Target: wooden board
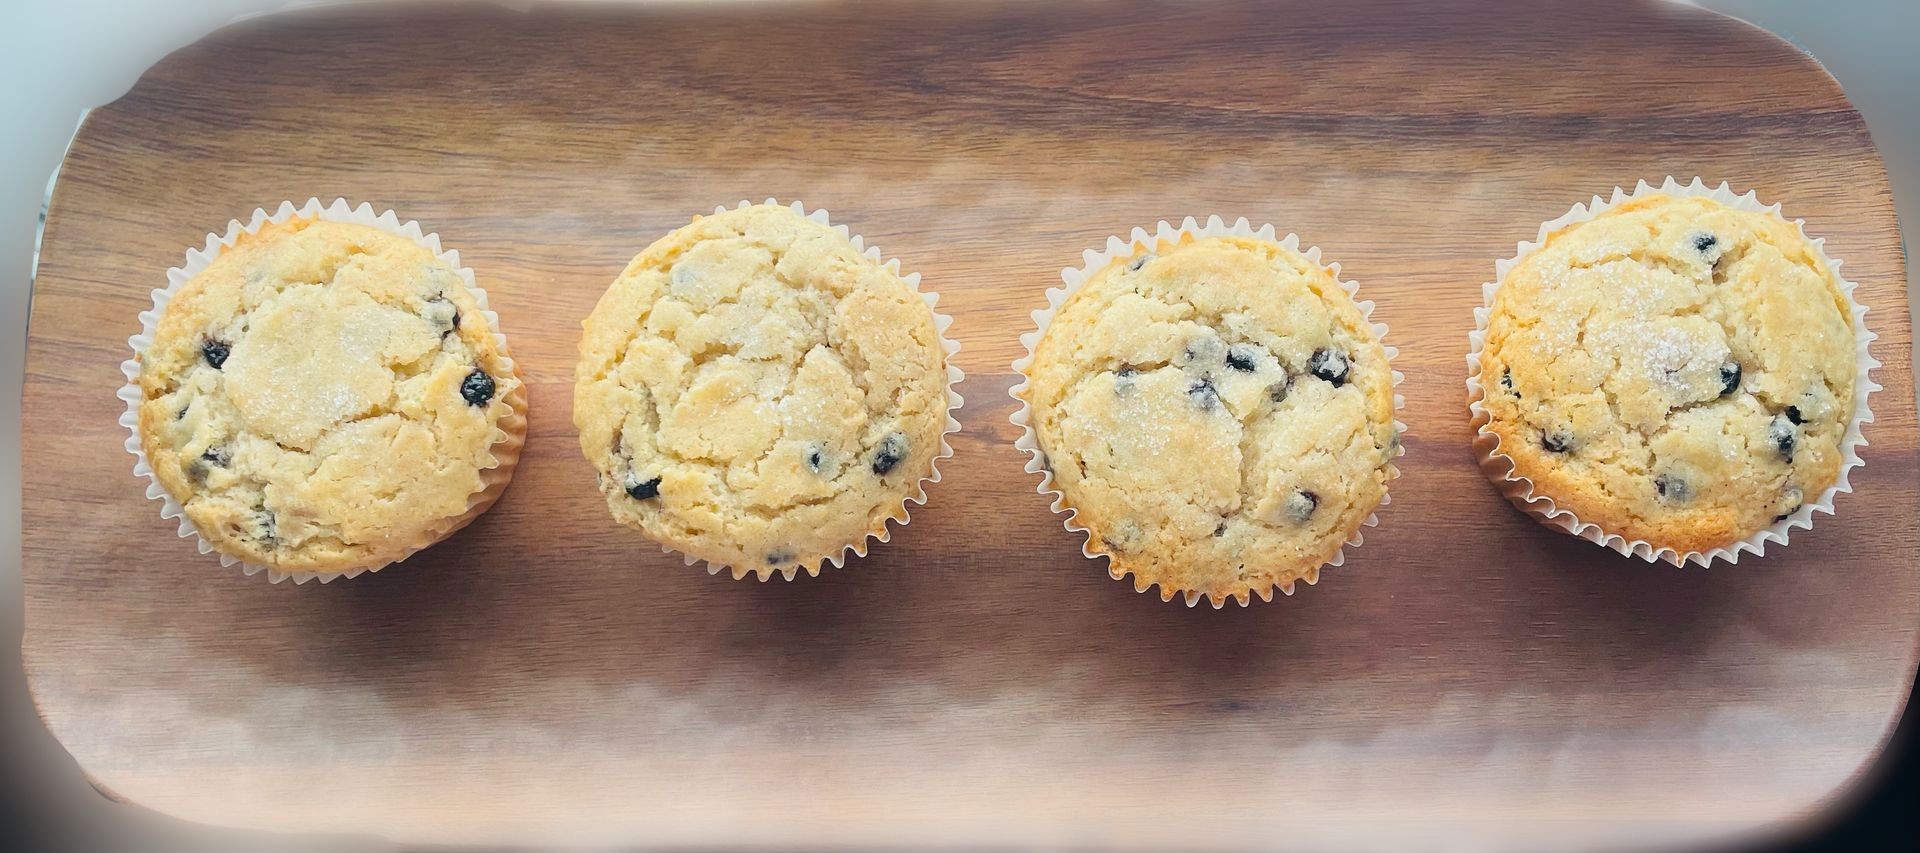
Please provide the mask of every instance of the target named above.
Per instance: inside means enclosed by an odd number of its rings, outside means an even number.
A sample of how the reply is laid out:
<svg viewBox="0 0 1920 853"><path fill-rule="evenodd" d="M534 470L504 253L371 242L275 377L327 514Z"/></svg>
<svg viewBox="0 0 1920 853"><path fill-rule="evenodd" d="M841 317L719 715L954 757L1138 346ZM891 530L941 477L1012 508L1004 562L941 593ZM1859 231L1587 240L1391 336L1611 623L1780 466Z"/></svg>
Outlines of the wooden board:
<svg viewBox="0 0 1920 853"><path fill-rule="evenodd" d="M1920 460L1903 260L1883 168L1861 119L1814 61L1746 24L1665 3L1590 10L1579 4L920 4L628 10L391 9L277 18L233 27L156 65L127 96L93 113L75 140L52 199L31 319L24 415L26 663L46 723L109 794L193 821L453 842L584 834L648 842L1038 842L1208 845L1385 844L1398 833L1465 835L1480 844L1684 839L1804 816L1829 804L1879 751L1912 685L1920 610ZM1645 564L1535 526L1482 481L1469 453L1463 355L1480 284L1538 223L1615 184L1695 173L1759 191L1808 223L1860 284L1885 365L1858 491L1783 552L1705 571ZM494 511L451 541L379 575L301 589L237 575L179 542L130 474L113 394L136 314L186 247L256 207L312 195L372 201L436 229L487 286L531 385L531 437L515 483ZM1278 223L1346 265L1401 348L1409 451L1378 533L1319 585L1267 606L1194 611L1136 594L1080 555L1012 448L1009 361L1057 272L1111 232L1208 212ZM911 527L848 569L793 583L738 583L692 570L608 519L569 422L577 324L629 257L660 234L717 203L769 196L823 206L941 290L968 375L956 458Z"/></svg>

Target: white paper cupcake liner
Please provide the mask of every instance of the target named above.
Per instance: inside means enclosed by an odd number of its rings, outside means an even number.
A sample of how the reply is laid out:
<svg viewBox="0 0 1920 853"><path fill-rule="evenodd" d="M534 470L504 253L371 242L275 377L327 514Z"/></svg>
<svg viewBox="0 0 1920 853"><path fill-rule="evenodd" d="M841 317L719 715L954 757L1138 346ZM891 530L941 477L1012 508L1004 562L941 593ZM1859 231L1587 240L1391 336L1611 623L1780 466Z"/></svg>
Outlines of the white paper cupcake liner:
<svg viewBox="0 0 1920 853"><path fill-rule="evenodd" d="M873 541L884 543L890 541L893 525L904 529L911 521L910 505L924 505L927 498L926 487L942 480L937 463L954 455L947 437L961 429L956 415L965 401L956 389L965 374L952 362L961 345L946 335L953 319L937 310L939 292L921 289L919 272L903 273L899 259L884 258L878 246L868 246L862 236L850 233L846 225L833 225L825 208L808 211L801 201L793 201L785 206L811 220L830 227L841 236L847 238L865 258L881 265L898 276L924 301L934 318L934 326L943 351L942 359L947 375L945 390L948 404L938 452L931 461L930 473L915 484L915 492L901 500L902 517L883 522L874 530L825 559L839 571L850 555L865 557ZM776 574L791 582L803 568L809 577L819 576L822 564L819 559L807 565L763 572L761 567L738 567L693 556L664 543L658 543L665 553L680 555L688 567L704 562L711 576L728 570L735 581L751 575L764 583ZM733 209L752 207L754 202L741 199ZM716 215L730 210L724 204L713 209ZM768 197L762 204L781 205L778 200Z"/></svg>
<svg viewBox="0 0 1920 853"><path fill-rule="evenodd" d="M141 442L138 423L143 396L139 386L140 358L151 344L164 309L178 290L245 234L251 235L267 224L307 218L372 226L415 242L458 273L479 306L506 367L518 376L496 313L488 308L487 293L477 285L473 272L460 264L458 251L441 249L437 233L424 233L416 221L401 222L392 210L376 214L368 203L353 207L343 198L323 206L317 197L296 208L291 201L282 202L272 214L257 208L248 222L230 221L224 235L208 233L202 248L188 248L183 266L167 270L168 286L151 291L153 306L139 315L142 330L127 340L135 355L120 366L127 381L115 394L127 405L118 422L131 433L124 446L135 458L134 475L148 480L147 498L162 501L161 518L179 520L178 536L196 539L200 554L215 554L223 566L239 565L247 576L263 573L275 584L291 579L296 586L315 579L324 584L340 577L352 578L400 561L445 538L483 513L504 491L517 464L526 431L526 395L523 381L503 399L512 410L499 421L490 450L494 464L479 471L484 485L470 497L465 513L445 520L441 526L427 533L423 542L389 563L339 572L289 572L243 561L217 550L189 521L182 506L155 478Z"/></svg>
<svg viewBox="0 0 1920 853"><path fill-rule="evenodd" d="M1725 182L1709 188L1698 176L1684 186L1669 176L1658 187L1641 180L1631 192L1616 187L1610 200L1595 196L1587 203L1574 205L1566 214L1542 224L1534 241L1518 243L1515 256L1495 262L1495 280L1483 285L1483 306L1475 309L1476 328L1469 336L1467 387L1475 447L1483 472L1514 505L1543 524L1609 548L1621 554L1681 566L1689 562L1704 567L1719 559L1736 564L1742 552L1764 555L1768 542L1786 545L1792 528L1812 528L1814 512L1833 514L1835 495L1852 491L1849 474L1863 463L1858 450L1867 445L1861 426L1875 419L1868 405L1869 394L1882 388L1869 375L1882 364L1870 355L1869 346L1877 337L1865 324L1866 307L1853 297L1857 285L1843 277L1840 261L1825 254L1824 240L1807 237L1803 220L1790 220L1803 237L1809 239L1848 301L1855 337L1856 365L1854 408L1842 446L1843 462L1837 480L1818 497L1767 528L1732 545L1705 551L1682 552L1612 533L1555 504L1547 495L1535 494L1532 480L1513 475L1513 458L1500 451L1500 440L1489 428L1491 417L1484 405L1484 390L1480 383L1481 359L1495 294L1517 261L1544 244L1549 235L1572 224L1588 221L1626 201L1649 195L1708 198L1734 209L1780 216L1780 205L1762 205L1753 190L1736 195Z"/></svg>
<svg viewBox="0 0 1920 853"><path fill-rule="evenodd" d="M1117 259L1179 243L1183 236L1195 239L1230 236L1259 239L1300 253L1313 263L1321 264L1318 247L1300 248L1299 237L1291 232L1279 239L1271 223L1254 228L1244 216L1229 224L1214 214L1203 224L1188 216L1177 228L1163 219L1152 232L1136 226L1128 239L1109 235L1102 250L1084 250L1081 266L1061 269L1062 286L1046 290L1048 307L1030 312L1036 328L1020 336L1026 353L1011 364L1020 381L1008 391L1019 405L1009 420L1022 431L1014 446L1030 455L1024 470L1041 476L1035 491L1052 496L1051 511L1066 514L1062 524L1069 533L1084 534L1082 555L1092 560L1102 555L1091 550L1093 536L1088 527L1077 523L1078 510L1068 506L1064 493L1057 489L1031 423L1031 406L1023 395L1030 381L1027 374L1039 341L1063 304L1095 274ZM1340 265L1336 262L1322 265L1356 303L1388 359L1392 383L1397 390L1404 376L1390 367L1398 348L1386 344L1387 325L1372 321L1373 301L1357 299L1358 283L1340 278ZM1319 568L1342 566L1348 549L1362 546L1364 528L1378 526L1377 507L1336 553ZM1290 597L1296 590L1292 581L1252 592L1263 601L1272 602L1274 588ZM1206 595L1201 591L1181 590L1186 605L1193 608ZM1131 573L1110 560L1109 577L1122 581ZM1140 594L1163 584L1143 581L1136 576L1134 588ZM1399 476L1398 467L1389 461L1387 471L1388 483ZM1395 390L1392 406L1397 413L1404 405L1403 397ZM1318 569L1301 578L1310 586L1318 583ZM1397 435L1404 436L1406 427L1397 417L1393 422ZM1176 589L1162 588L1162 600L1171 601ZM1394 459L1405 454L1405 447L1396 441ZM1390 505L1391 495L1383 492L1379 507ZM1214 609L1224 608L1225 598L1211 601ZM1240 602L1247 607L1252 596Z"/></svg>

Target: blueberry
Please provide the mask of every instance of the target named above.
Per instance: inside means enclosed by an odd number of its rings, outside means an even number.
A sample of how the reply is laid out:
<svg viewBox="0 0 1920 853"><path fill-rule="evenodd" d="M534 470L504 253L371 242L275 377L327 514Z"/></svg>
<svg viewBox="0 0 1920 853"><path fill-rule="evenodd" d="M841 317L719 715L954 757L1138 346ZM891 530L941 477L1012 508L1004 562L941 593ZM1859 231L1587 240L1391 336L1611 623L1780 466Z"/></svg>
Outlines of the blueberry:
<svg viewBox="0 0 1920 853"><path fill-rule="evenodd" d="M1218 405L1219 399L1217 390L1209 379L1202 379L1193 383L1189 388L1187 393L1191 401L1195 406L1204 411L1210 411Z"/></svg>
<svg viewBox="0 0 1920 853"><path fill-rule="evenodd" d="M1318 502L1318 497L1315 492L1308 490L1295 490L1286 500L1285 508L1288 515L1298 521L1305 521L1317 510Z"/></svg>
<svg viewBox="0 0 1920 853"><path fill-rule="evenodd" d="M246 535L271 547L277 543L277 526L274 514L263 507L256 507L249 517L243 530Z"/></svg>
<svg viewBox="0 0 1920 853"><path fill-rule="evenodd" d="M1129 271L1139 271L1147 263L1155 258L1155 254L1148 253L1140 256L1129 262L1127 267Z"/></svg>
<svg viewBox="0 0 1920 853"><path fill-rule="evenodd" d="M1806 422L1800 410L1794 406L1789 406L1784 409L1784 414L1786 418L1796 425L1804 424Z"/></svg>
<svg viewBox="0 0 1920 853"><path fill-rule="evenodd" d="M1575 438L1570 430L1561 428L1543 432L1541 439L1543 448L1549 452L1558 453L1566 453L1573 449Z"/></svg>
<svg viewBox="0 0 1920 853"><path fill-rule="evenodd" d="M821 473L825 462L825 458L823 450L819 446L815 446L809 449L806 459L806 464L810 470L817 474Z"/></svg>
<svg viewBox="0 0 1920 853"><path fill-rule="evenodd" d="M1768 430L1768 439L1772 442L1783 459L1791 463L1797 442L1798 432L1795 421L1788 415L1778 415L1770 422Z"/></svg>
<svg viewBox="0 0 1920 853"><path fill-rule="evenodd" d="M1124 395L1129 393L1134 389L1135 379L1139 371L1131 365L1124 365L1115 372L1115 395Z"/></svg>
<svg viewBox="0 0 1920 853"><path fill-rule="evenodd" d="M185 470L194 481L204 483L211 467L227 467L231 461L230 452L224 448L218 447L209 447L197 458L188 463Z"/></svg>
<svg viewBox="0 0 1920 853"><path fill-rule="evenodd" d="M1289 376L1283 381L1275 383L1268 388L1268 395L1270 400L1275 403L1284 402L1288 396L1293 383L1293 377Z"/></svg>
<svg viewBox="0 0 1920 853"><path fill-rule="evenodd" d="M433 307L435 316L446 311L450 316L447 327L441 330L441 337L443 338L459 329L462 317L456 306L452 306L449 300L442 294L427 300L428 305Z"/></svg>
<svg viewBox="0 0 1920 853"><path fill-rule="evenodd" d="M1284 402L1289 395L1293 382L1293 377L1289 375L1286 380L1275 383L1268 388L1268 395L1270 400L1275 403Z"/></svg>
<svg viewBox="0 0 1920 853"><path fill-rule="evenodd" d="M1693 248L1700 253L1704 254L1716 246L1718 242L1715 235L1703 233L1694 237L1692 241Z"/></svg>
<svg viewBox="0 0 1920 853"><path fill-rule="evenodd" d="M627 495L636 500L645 500L654 498L659 495L662 478L656 476L648 480L641 481L636 477L630 476L626 488Z"/></svg>
<svg viewBox="0 0 1920 853"><path fill-rule="evenodd" d="M789 563L795 560L795 555L785 550L776 550L767 553L766 558L767 564L771 566L777 566Z"/></svg>
<svg viewBox="0 0 1920 853"><path fill-rule="evenodd" d="M1510 366L1503 369L1500 381L1501 386L1508 392L1514 392L1514 386Z"/></svg>
<svg viewBox="0 0 1920 853"><path fill-rule="evenodd" d="M1226 357L1226 363L1229 368L1237 371L1251 373L1257 369L1255 361L1256 351L1253 347L1244 345L1236 345L1229 348Z"/></svg>
<svg viewBox="0 0 1920 853"><path fill-rule="evenodd" d="M1662 473L1655 477L1654 485L1659 496L1673 502L1680 502L1688 500L1691 496L1691 488L1685 480L1676 475L1669 473Z"/></svg>
<svg viewBox="0 0 1920 853"><path fill-rule="evenodd" d="M1736 362L1729 361L1720 366L1719 372L1721 383L1720 395L1724 396L1738 389L1742 376L1742 367Z"/></svg>
<svg viewBox="0 0 1920 853"><path fill-rule="evenodd" d="M1325 348L1321 348L1314 351L1309 360L1308 369L1314 376L1330 383L1337 388L1342 386L1348 381L1349 363L1347 358L1343 353Z"/></svg>
<svg viewBox="0 0 1920 853"><path fill-rule="evenodd" d="M493 397L496 389L494 380L481 369L476 368L462 380L460 388L461 395L470 406L485 406Z"/></svg>
<svg viewBox="0 0 1920 853"><path fill-rule="evenodd" d="M230 345L222 341L210 339L203 342L201 353L206 363L217 370L222 368L230 353Z"/></svg>
<svg viewBox="0 0 1920 853"><path fill-rule="evenodd" d="M895 468L906 455L908 447L907 438L903 433L894 432L887 435L880 443L876 450L871 469L876 475L885 475Z"/></svg>

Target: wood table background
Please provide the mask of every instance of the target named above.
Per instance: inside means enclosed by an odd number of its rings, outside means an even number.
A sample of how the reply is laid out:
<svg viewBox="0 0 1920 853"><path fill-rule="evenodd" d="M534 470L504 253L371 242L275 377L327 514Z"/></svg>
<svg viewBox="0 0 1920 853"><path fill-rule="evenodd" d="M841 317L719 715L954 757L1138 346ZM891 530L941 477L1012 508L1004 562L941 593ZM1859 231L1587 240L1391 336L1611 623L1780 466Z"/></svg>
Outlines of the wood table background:
<svg viewBox="0 0 1920 853"><path fill-rule="evenodd" d="M1920 463L1903 258L1884 172L1861 119L1814 61L1761 31L1696 9L1658 4L1150 4L1126 2L502 11L468 6L301 15L240 24L165 60L79 131L53 194L32 308L24 412L26 663L46 723L109 794L194 821L454 842L583 835L657 842L1028 841L1157 844L1383 843L1402 832L1461 834L1480 844L1685 839L1794 818L1827 805L1878 752L1911 688L1920 615ZM1536 225L1595 193L1670 174L1731 181L1803 218L1859 283L1885 364L1858 489L1784 550L1703 571L1640 563L1527 522L1479 477L1469 453L1463 355L1480 284ZM130 474L113 393L136 315L188 246L255 208L311 196L373 202L438 232L488 288L530 385L531 437L514 485L491 513L448 542L375 576L297 588L239 576L179 540ZM1209 212L1277 223L1345 265L1400 348L1408 452L1381 525L1345 565L1291 599L1216 612L1137 595L1079 554L1012 450L1009 362L1058 271L1113 232ZM578 321L638 249L713 204L769 196L822 206L941 290L968 377L955 458L910 527L847 569L792 583L738 583L691 569L608 519L569 422Z"/></svg>

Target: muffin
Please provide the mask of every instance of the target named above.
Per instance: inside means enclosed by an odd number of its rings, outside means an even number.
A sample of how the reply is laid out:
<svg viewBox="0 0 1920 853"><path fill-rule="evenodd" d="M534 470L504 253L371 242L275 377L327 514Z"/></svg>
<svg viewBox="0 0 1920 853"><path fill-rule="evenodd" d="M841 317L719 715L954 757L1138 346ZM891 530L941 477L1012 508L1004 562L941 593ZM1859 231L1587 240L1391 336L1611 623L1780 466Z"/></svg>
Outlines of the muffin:
<svg viewBox="0 0 1920 853"><path fill-rule="evenodd" d="M770 202L701 216L644 249L613 282L585 322L576 374L574 421L613 518L669 548L741 577L819 573L822 560L840 561L848 549L865 554L867 536L886 538L888 520L907 521L906 501L923 499L921 481L934 478L948 420L946 356L931 306L893 266L868 256L841 230Z"/></svg>
<svg viewBox="0 0 1920 853"><path fill-rule="evenodd" d="M1252 236L1203 236L1184 232L1150 240L1138 230L1130 251L1120 251L1067 296L1039 335L1018 396L1027 406L1026 423L1060 500L1088 532L1087 555L1107 555L1114 579L1133 574L1136 591L1159 585L1162 599L1207 597L1214 606L1290 590L1296 580L1312 584L1383 501L1398 445L1389 354L1334 271L1289 246Z"/></svg>
<svg viewBox="0 0 1920 853"><path fill-rule="evenodd" d="M1525 478L1531 491L1509 493L1517 499L1542 500L1611 536L1648 544L1642 554L1694 555L1734 545L1791 517L1836 483L1849 452L1844 446L1855 410L1857 358L1852 304L1819 249L1797 227L1771 212L1737 209L1710 197L1662 192L1639 195L1551 233L1513 263L1492 295L1478 375L1486 423L1480 432L1498 439L1497 456L1512 463L1506 479Z"/></svg>
<svg viewBox="0 0 1920 853"><path fill-rule="evenodd" d="M151 341L137 357L137 440L153 477L204 541L226 557L289 574L353 574L387 565L448 536L484 511L505 487L524 434L524 395L512 363L461 273L414 240L370 225L320 219L315 202L301 215L245 232L177 287L151 327Z"/></svg>

